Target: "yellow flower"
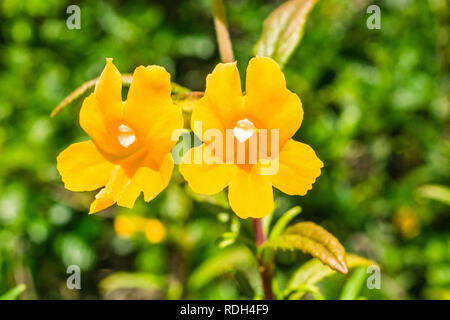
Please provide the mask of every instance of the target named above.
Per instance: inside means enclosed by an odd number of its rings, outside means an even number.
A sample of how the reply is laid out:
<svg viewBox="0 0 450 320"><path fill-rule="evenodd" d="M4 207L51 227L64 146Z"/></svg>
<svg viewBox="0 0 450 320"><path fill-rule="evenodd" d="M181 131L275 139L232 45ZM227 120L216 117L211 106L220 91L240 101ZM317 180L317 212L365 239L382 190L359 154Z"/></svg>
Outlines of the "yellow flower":
<svg viewBox="0 0 450 320"><path fill-rule="evenodd" d="M143 191L145 201L150 201L155 197L168 185L174 165L170 152L176 142L171 139L172 133L183 126L181 110L172 103L170 75L164 68L157 66L139 67L135 70L126 101L122 101L122 83L121 76L111 59L107 59L106 66L93 93L84 100L80 113L80 125L92 140L73 144L58 155L57 167L66 188L72 191L89 191L104 187L96 196L96 200L91 204L90 213L95 213L116 203L120 206L132 207L139 194Z"/></svg>
<svg viewBox="0 0 450 320"><path fill-rule="evenodd" d="M162 241L166 234L166 231L164 226L159 220L155 219L148 219L145 225L145 234L148 241L152 243L158 243Z"/></svg>
<svg viewBox="0 0 450 320"><path fill-rule="evenodd" d="M127 216L123 215L118 215L114 220L114 228L117 234L122 237L131 237L137 230L135 223L135 221Z"/></svg>
<svg viewBox="0 0 450 320"><path fill-rule="evenodd" d="M121 237L125 238L129 238L139 233L143 232L149 242L154 243L158 243L162 241L166 235L166 230L163 224L158 220L153 218L147 219L139 216L117 215L114 220L114 228L117 234Z"/></svg>
<svg viewBox="0 0 450 320"><path fill-rule="evenodd" d="M191 126L195 134L202 140L203 144L192 149L185 154L180 165L180 171L195 193L216 194L229 185L228 194L230 206L240 218L262 218L273 210L274 203L272 185L288 195L305 195L320 174L323 164L310 146L290 139L300 127L303 117L303 112L301 102L297 95L287 89L284 76L277 63L270 58L256 57L249 62L246 78L246 92L243 97L239 73L235 63L219 64L207 78L205 94L193 111L191 119ZM225 142L217 140L217 130L226 138ZM256 144L258 151L253 152L251 146L253 140ZM245 150L244 157L240 156L238 150ZM203 155L200 162L195 156L199 154ZM270 167L276 169L263 172ZM276 133L273 137L268 131ZM214 133L207 135L208 130Z"/></svg>
<svg viewBox="0 0 450 320"><path fill-rule="evenodd" d="M400 234L406 238L412 238L416 236L420 233L421 225L416 213L413 208L406 206L401 206L398 210L394 216L393 220L394 226Z"/></svg>

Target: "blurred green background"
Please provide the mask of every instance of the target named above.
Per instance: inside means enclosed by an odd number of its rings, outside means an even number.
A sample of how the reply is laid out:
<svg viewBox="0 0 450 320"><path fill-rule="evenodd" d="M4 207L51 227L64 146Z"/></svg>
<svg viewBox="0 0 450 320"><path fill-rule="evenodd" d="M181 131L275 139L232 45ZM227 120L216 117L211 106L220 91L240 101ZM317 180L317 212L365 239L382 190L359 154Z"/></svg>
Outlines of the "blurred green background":
<svg viewBox="0 0 450 320"><path fill-rule="evenodd" d="M244 248L221 241L224 232L240 230L243 235L252 236L250 221L238 221L227 207L225 193L212 197L199 197L190 192L177 172L168 188L148 205L139 199L134 209L113 208L92 216L86 214L95 193L75 193L65 190L56 169L56 156L69 144L89 138L78 125L78 114L82 99L77 100L52 119L48 114L62 99L82 83L99 75L107 57L112 57L121 72L130 73L139 65L156 64L164 66L172 75L173 80L194 90L203 90L206 76L219 61L209 0L168 1L114 1L0 0L0 295L19 284L27 285L20 298L29 299L142 299L213 299L252 298L254 288L260 290L255 264ZM361 289L361 296L371 299L450 299L450 182L449 7L447 0L401 0L391 1L321 0L310 15L303 40L284 70L289 88L301 97L305 114L303 125L294 138L312 146L326 166L313 189L304 197L290 197L275 191L278 206L274 219L296 204L304 210L298 219L315 221L334 234L348 250L378 262L382 268L381 290ZM262 20L283 1L225 0L235 54L242 76L262 27ZM276 257L280 285L308 256L283 252ZM347 278L337 274L320 284L326 298L337 298ZM366 7L374 3L381 7L381 30L369 30L366 26ZM81 30L68 30L66 8L73 3L81 7ZM81 290L68 290L66 267L73 264L81 267Z"/></svg>

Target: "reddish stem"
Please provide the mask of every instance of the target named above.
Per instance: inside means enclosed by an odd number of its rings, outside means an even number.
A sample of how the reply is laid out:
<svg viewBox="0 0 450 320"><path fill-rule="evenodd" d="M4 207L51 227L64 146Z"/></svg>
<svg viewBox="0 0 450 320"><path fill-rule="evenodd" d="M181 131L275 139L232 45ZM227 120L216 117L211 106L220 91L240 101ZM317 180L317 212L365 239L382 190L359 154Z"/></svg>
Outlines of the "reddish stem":
<svg viewBox="0 0 450 320"><path fill-rule="evenodd" d="M271 271L269 267L265 265L262 257L259 252L257 256L258 266L258 270L260 274L263 286L265 300L273 300L272 284L272 280ZM253 219L253 225L255 236L255 241L258 247L264 244L266 237L263 230L262 223L262 219Z"/></svg>
<svg viewBox="0 0 450 320"><path fill-rule="evenodd" d="M253 224L255 235L255 240L257 245L260 246L266 241L266 237L263 230L262 224L262 220L260 219L253 219Z"/></svg>

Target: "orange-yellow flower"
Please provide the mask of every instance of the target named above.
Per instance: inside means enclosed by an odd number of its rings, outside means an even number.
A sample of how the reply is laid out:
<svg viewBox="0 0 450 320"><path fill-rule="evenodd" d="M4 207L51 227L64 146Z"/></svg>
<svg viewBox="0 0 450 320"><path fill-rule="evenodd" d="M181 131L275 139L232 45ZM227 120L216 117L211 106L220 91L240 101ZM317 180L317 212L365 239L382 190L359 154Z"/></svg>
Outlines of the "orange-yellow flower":
<svg viewBox="0 0 450 320"><path fill-rule="evenodd" d="M117 234L122 237L126 237L127 238L132 236L138 229L136 226L136 221L133 219L127 216L123 215L118 215L114 220L114 228Z"/></svg>
<svg viewBox="0 0 450 320"><path fill-rule="evenodd" d="M80 113L80 125L92 140L73 144L58 155L57 167L66 188L72 191L90 191L103 187L96 196L96 200L91 204L90 213L95 213L116 203L120 206L132 207L139 194L143 191L145 201L150 201L155 197L168 185L174 165L170 152L176 142L171 139L172 133L184 125L181 110L171 101L171 90L170 75L164 68L157 66L139 67L135 70L126 101L122 102L122 77L110 58L108 60L93 93L84 100Z"/></svg>
<svg viewBox="0 0 450 320"><path fill-rule="evenodd" d="M250 60L247 70L245 95L242 94L240 78L236 63L218 64L214 70L207 78L205 94L193 111L191 118L191 126L195 134L202 140L203 144L192 149L185 154L180 165L180 171L195 193L216 194L229 185L228 194L230 206L240 218L260 218L270 213L274 206L272 185L288 195L305 195L320 174L323 164L310 146L290 139L300 127L303 117L302 105L298 96L287 89L284 76L277 63L269 58L257 57ZM210 137L203 136L195 122L201 122L201 129L204 133L210 129L219 130L223 136L228 138L227 133L232 133L232 144L224 143L218 144ZM263 147L260 132L278 131L278 152L269 141ZM250 161L249 143L255 136L259 149L266 148L266 155L258 153L254 162ZM236 161L236 151L240 147L247 151L243 162ZM277 170L269 174L261 172L273 161L277 162ZM195 159L195 153L204 154L200 162ZM228 152L231 145L233 151L231 157ZM270 141L270 132L266 136Z"/></svg>
<svg viewBox="0 0 450 320"><path fill-rule="evenodd" d="M155 219L149 219L146 221L145 228L145 234L148 241L152 243L157 243L161 242L164 238L166 234L166 230L164 226L159 220Z"/></svg>

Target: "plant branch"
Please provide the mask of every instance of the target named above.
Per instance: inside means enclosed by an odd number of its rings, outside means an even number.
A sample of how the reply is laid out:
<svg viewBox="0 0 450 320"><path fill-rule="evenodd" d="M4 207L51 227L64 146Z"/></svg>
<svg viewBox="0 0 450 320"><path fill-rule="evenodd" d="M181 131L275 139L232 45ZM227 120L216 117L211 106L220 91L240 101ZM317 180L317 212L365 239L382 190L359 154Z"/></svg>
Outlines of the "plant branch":
<svg viewBox="0 0 450 320"><path fill-rule="evenodd" d="M269 266L265 264L261 252L258 252L257 255L258 266L258 270L260 274L263 286L265 300L274 300L272 289L272 278L271 271ZM259 248L267 240L263 230L262 221L261 219L253 219L253 225L255 236L255 242Z"/></svg>
<svg viewBox="0 0 450 320"><path fill-rule="evenodd" d="M64 100L60 102L58 106L52 111L51 116L52 117L56 116L60 111L75 100L82 95L88 90L96 85L100 78L101 77L96 78L88 81L84 83L74 91L67 96ZM131 84L132 75L130 74L123 74L122 77L122 82L127 85Z"/></svg>
<svg viewBox="0 0 450 320"><path fill-rule="evenodd" d="M220 54L222 62L226 63L233 62L234 58L230 36L228 31L226 18L224 5L222 0L213 0L214 23L215 25L216 35Z"/></svg>
<svg viewBox="0 0 450 320"><path fill-rule="evenodd" d="M98 77L84 83L65 98L58 105L51 113L51 117L55 116L63 109L89 90L96 85L100 78ZM172 97L174 101L186 99L197 99L201 98L205 94L201 91L189 91L189 89L183 87L173 82L172 83L172 90L173 92ZM132 74L122 74L122 83L125 85L130 85L132 80ZM183 109L184 112L190 112L193 110L187 109Z"/></svg>

